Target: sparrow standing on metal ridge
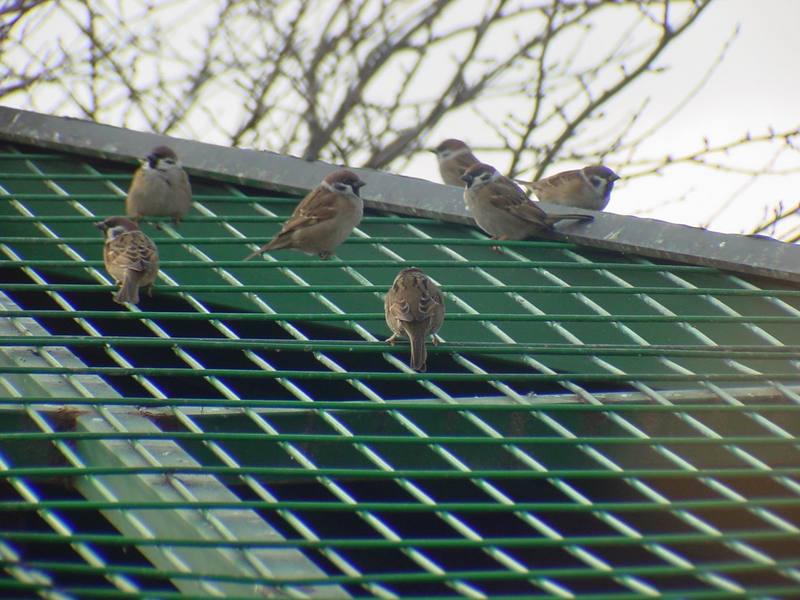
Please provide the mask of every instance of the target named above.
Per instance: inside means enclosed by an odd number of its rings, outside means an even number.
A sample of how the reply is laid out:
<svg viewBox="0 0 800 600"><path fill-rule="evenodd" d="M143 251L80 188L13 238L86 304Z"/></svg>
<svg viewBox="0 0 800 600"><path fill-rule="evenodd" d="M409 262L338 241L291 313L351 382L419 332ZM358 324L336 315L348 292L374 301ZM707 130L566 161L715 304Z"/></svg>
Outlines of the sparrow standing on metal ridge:
<svg viewBox="0 0 800 600"><path fill-rule="evenodd" d="M385 341L392 344L401 336L409 339L411 350L410 367L417 371L425 371L427 356L425 341L426 336L431 335L434 344L439 344L436 335L443 323L445 311L442 293L436 284L418 268L413 267L400 270L385 297L385 321L394 334Z"/></svg>
<svg viewBox="0 0 800 600"><path fill-rule="evenodd" d="M532 191L540 201L592 210L602 210L607 206L614 183L620 177L609 168L601 165L591 165L581 169L565 171L533 182L514 180Z"/></svg>
<svg viewBox="0 0 800 600"><path fill-rule="evenodd" d="M461 178L465 183L464 199L468 209L480 227L496 240L521 240L545 230L552 230L554 225L563 220L589 221L594 219L591 215L575 214L549 215L527 196L524 191L510 179L502 175L493 167L487 164L478 164L469 168Z"/></svg>
<svg viewBox="0 0 800 600"><path fill-rule="evenodd" d="M134 175L125 203L127 216L137 222L144 217L171 216L177 226L191 208L192 200L191 188L188 177L174 151L167 146L158 146L144 159Z"/></svg>
<svg viewBox="0 0 800 600"><path fill-rule="evenodd" d="M343 168L327 175L320 184L304 197L274 239L246 257L247 261L266 251L282 249L296 249L309 254L316 254L322 259L329 259L335 250L361 221L363 214L363 202L358 191L366 184L354 173Z"/></svg>
<svg viewBox="0 0 800 600"><path fill-rule="evenodd" d="M440 173L444 184L461 187L463 184L461 177L468 168L480 162L471 151L468 145L462 141L457 139L446 139L440 143L437 147L429 150L436 154Z"/></svg>
<svg viewBox="0 0 800 600"><path fill-rule="evenodd" d="M137 223L125 217L113 216L95 224L104 234L105 241L103 255L106 270L121 288L113 296L114 301L120 304L128 303L139 304L139 289L150 286L151 290L159 269L159 260L157 247L151 239L140 230Z"/></svg>

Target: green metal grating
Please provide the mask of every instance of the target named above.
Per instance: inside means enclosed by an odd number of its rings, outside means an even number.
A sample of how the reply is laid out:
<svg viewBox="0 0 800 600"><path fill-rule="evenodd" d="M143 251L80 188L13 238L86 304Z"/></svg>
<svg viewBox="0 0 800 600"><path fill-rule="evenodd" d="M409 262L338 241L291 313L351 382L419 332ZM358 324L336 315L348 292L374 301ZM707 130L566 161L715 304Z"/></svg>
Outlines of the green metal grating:
<svg viewBox="0 0 800 600"><path fill-rule="evenodd" d="M491 597L690 598L794 596L800 581L800 376L800 289L776 281L742 277L704 267L669 264L548 241L507 242L499 255L481 233L471 228L371 212L332 262L285 250L245 264L241 258L272 235L298 200L257 189L193 178L196 207L180 228L145 226L160 248L162 271L154 296L130 311L113 304L94 220L120 212L133 167L8 144L0 148L1 397L0 438L0 594L57 597ZM402 265L422 266L447 292L448 316L424 375L407 369L408 346L386 347L381 297Z"/></svg>

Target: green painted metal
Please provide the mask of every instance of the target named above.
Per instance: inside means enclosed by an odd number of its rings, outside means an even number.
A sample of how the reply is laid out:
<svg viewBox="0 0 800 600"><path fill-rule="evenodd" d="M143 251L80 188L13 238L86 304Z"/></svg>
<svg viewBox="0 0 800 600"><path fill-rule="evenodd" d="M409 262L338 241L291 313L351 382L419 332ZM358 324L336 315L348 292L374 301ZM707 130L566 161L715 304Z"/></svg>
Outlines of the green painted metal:
<svg viewBox="0 0 800 600"><path fill-rule="evenodd" d="M319 468L311 470L275 467L112 467L12 468L7 470L7 477L50 478L55 475L66 476L147 475L260 475L283 479L312 479L316 477L328 477L385 481L401 478L439 479L448 481L487 478L498 480L537 480L562 478L612 480L641 477L687 480L693 477L684 471L672 469L628 469L624 472L565 469L551 469L544 473L528 474L520 470L500 470L474 469L467 473L442 469L397 469L391 474L378 470ZM460 510L493 513L504 513L531 510L546 512L590 512L606 510L623 511L650 511L663 512L664 508L650 503L597 502L590 505L526 502L516 502L509 505L477 502L459 503L438 502L434 505L392 503L351 503L300 501L231 501L189 502L185 501L121 502L81 502L57 501L11 502L2 505L2 511L11 512L38 507L83 510L134 508L142 510L159 510L187 508L211 509L252 508L288 508L338 512L351 512L363 510L378 510L392 512L436 512L448 510ZM676 501L670 504L675 510L697 508L748 508L762 506L798 506L798 500L781 498L760 498L754 501L729 500L723 501ZM800 468L744 469L699 469L693 472L694 477L750 478L756 476L798 476Z"/></svg>
<svg viewBox="0 0 800 600"><path fill-rule="evenodd" d="M490 597L692 598L789 596L800 584L800 289L784 282L724 273L712 268L664 263L553 241L493 242L472 228L371 211L331 262L284 250L244 264L241 257L271 237L299 199L218 181L193 179L196 207L179 227L143 225L159 246L163 272L153 295L131 310L112 304L93 221L119 212L133 167L7 144L0 147L0 289L3 293L0 378L0 509L0 545L0 590L81 597L205 597L224 587L227 596ZM446 291L448 314L439 347L431 347L427 374L407 369L407 345L386 346L381 297L399 269L411 264L424 268ZM220 520L237 511L252 511L268 529L253 529ZM286 555L311 570L266 573ZM176 556L197 564L206 551L221 557L201 568L181 568ZM29 547L63 548L64 555L31 553ZM215 481L214 497L203 494L201 482ZM119 551L135 547L139 563Z"/></svg>
<svg viewBox="0 0 800 600"><path fill-rule="evenodd" d="M233 548L252 547L292 547L313 548L328 547L377 549L411 547L415 546L433 548L482 548L490 546L502 546L511 548L538 547L556 548L575 542L587 546L626 546L644 543L686 543L702 545L739 539L769 541L791 541L795 534L784 532L740 531L733 535L709 536L698 534L652 534L640 540L615 536L573 536L571 540L559 539L507 537L503 538L487 538L478 540L462 539L444 539L410 538L398 540L359 539L289 540L240 539L234 540L206 540L179 538L168 538L154 539L102 534L78 534L66 538L73 542L88 542L108 546L131 545L158 545L204 547L229 547ZM55 542L64 541L65 537L50 533L1 530L0 537L8 540L26 542Z"/></svg>

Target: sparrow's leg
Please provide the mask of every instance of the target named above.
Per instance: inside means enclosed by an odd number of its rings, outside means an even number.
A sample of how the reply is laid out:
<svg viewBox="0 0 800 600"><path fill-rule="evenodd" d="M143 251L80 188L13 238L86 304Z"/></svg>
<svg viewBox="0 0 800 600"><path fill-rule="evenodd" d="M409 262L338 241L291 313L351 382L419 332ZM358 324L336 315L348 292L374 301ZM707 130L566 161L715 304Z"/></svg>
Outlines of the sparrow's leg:
<svg viewBox="0 0 800 600"><path fill-rule="evenodd" d="M397 340L400 336L396 333L391 336L384 341L389 344L393 345Z"/></svg>
<svg viewBox="0 0 800 600"><path fill-rule="evenodd" d="M432 333L431 338L433 345L437 345L438 346L441 341L441 340L436 334L433 334Z"/></svg>
<svg viewBox="0 0 800 600"><path fill-rule="evenodd" d="M497 245L494 245L490 248L494 251L499 253L503 252L501 246ZM504 241L508 238L505 236L492 236L491 239L499 241Z"/></svg>
<svg viewBox="0 0 800 600"><path fill-rule="evenodd" d="M333 253L328 251L321 251L318 255L321 260L329 260L333 255Z"/></svg>

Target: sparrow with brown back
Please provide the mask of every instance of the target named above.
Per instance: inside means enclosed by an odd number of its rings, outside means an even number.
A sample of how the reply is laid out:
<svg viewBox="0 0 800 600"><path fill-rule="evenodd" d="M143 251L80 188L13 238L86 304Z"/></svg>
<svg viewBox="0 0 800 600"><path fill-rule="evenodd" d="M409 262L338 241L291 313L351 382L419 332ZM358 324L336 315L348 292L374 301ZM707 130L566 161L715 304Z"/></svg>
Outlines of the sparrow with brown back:
<svg viewBox="0 0 800 600"><path fill-rule="evenodd" d="M363 217L363 203L359 191L365 184L354 172L342 168L327 175L320 184L308 193L297 206L292 214L272 240L247 256L244 260L249 260L267 251L285 249L295 249L310 254L316 254L322 259L329 259L333 254L335 249L347 238Z"/></svg>
<svg viewBox="0 0 800 600"><path fill-rule="evenodd" d="M154 242L140 230L138 224L127 217L113 216L94 224L103 232L105 240L103 252L105 269L120 287L113 297L114 301L120 304L128 303L139 304L139 289L147 287L151 290L159 270L158 250Z"/></svg>
<svg viewBox="0 0 800 600"><path fill-rule="evenodd" d="M464 199L468 209L479 226L495 240L522 240L542 232L552 230L554 225L564 220L591 221L594 217L583 214L569 214L549 215L525 194L524 190L517 185L510 179L502 175L491 165L480 163L469 168L462 177L465 184Z"/></svg>
<svg viewBox="0 0 800 600"><path fill-rule="evenodd" d="M419 371L425 371L427 367L427 352L424 339L430 335L434 344L439 344L436 334L443 324L445 313L443 296L437 285L417 267L411 267L400 271L385 297L385 320L393 335L385 341L392 344L402 336L409 340L411 349L410 368Z"/></svg>
<svg viewBox="0 0 800 600"><path fill-rule="evenodd" d="M448 185L462 187L464 182L460 178L468 168L480 162L472 152L469 146L464 142L458 139L446 139L436 147L429 150L436 154L440 174L444 183Z"/></svg>
<svg viewBox="0 0 800 600"><path fill-rule="evenodd" d="M600 211L608 205L614 184L620 177L610 168L600 165L591 165L581 169L565 171L533 182L518 180L514 180L529 189L540 201L567 206Z"/></svg>

